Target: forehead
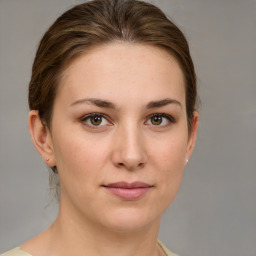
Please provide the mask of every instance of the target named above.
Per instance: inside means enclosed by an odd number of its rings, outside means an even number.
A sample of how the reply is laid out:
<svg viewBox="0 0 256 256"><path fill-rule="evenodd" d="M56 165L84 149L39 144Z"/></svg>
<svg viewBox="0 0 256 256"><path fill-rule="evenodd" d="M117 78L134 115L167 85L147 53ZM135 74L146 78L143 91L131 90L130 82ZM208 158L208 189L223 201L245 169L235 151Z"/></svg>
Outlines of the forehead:
<svg viewBox="0 0 256 256"><path fill-rule="evenodd" d="M152 100L152 93L156 97L163 97L167 92L172 96L176 96L181 100L185 100L185 85L183 73L176 59L166 51L157 47L140 44L124 43L113 43L104 45L97 46L74 60L67 68L63 74L58 94L70 98L70 100L76 100L82 97L98 97L112 98L113 97L119 97L120 102L130 97L130 99L137 98Z"/></svg>

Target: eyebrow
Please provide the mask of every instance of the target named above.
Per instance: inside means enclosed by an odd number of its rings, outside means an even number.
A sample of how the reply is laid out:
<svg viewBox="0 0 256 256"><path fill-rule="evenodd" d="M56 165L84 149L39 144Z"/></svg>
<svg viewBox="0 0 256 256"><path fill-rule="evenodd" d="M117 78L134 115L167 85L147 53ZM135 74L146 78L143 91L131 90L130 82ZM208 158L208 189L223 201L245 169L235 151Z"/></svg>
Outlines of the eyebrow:
<svg viewBox="0 0 256 256"><path fill-rule="evenodd" d="M115 109L115 105L112 103L108 101L94 98L84 98L86 99L81 99L74 102L69 106L71 106L87 103L92 104L99 107L104 108L108 108Z"/></svg>
<svg viewBox="0 0 256 256"><path fill-rule="evenodd" d="M163 107L170 104L175 104L179 106L180 106L181 110L182 108L182 104L178 101L174 99L167 98L162 100L156 101L152 101L148 103L146 107L147 109L156 108Z"/></svg>
<svg viewBox="0 0 256 256"><path fill-rule="evenodd" d="M81 99L74 102L69 106L72 106L87 103L92 104L98 107L105 108L116 109L116 107L113 103L106 100L99 99L95 98L84 98L86 99ZM153 101L149 102L146 106L147 109L158 108L163 107L170 104L174 104L178 105L182 110L182 104L178 101L174 99L167 98L162 100L157 101Z"/></svg>

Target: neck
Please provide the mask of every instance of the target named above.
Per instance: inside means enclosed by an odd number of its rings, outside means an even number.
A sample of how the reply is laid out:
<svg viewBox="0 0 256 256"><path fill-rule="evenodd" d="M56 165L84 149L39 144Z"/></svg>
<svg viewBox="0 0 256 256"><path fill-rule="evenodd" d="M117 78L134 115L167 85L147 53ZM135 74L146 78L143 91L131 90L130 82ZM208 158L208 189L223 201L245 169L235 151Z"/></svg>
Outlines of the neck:
<svg viewBox="0 0 256 256"><path fill-rule="evenodd" d="M53 225L49 229L49 243L52 243L47 248L54 248L55 254L51 249L51 255L83 255L98 256L102 255L107 256L116 256L114 255L123 256L156 256L160 255L160 249L157 245L157 239L160 223L160 218L145 227L136 230L122 231L111 230L90 222L78 220L66 215L67 211L65 211L65 216L61 211Z"/></svg>

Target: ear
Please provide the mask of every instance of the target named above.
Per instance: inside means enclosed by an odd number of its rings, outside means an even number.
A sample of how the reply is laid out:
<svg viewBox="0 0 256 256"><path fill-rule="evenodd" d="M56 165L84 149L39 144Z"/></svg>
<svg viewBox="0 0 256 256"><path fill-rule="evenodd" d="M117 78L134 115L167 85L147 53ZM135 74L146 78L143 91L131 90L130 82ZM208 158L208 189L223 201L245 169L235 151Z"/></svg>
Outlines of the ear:
<svg viewBox="0 0 256 256"><path fill-rule="evenodd" d="M29 129L32 140L37 150L47 165L51 167L56 165L55 158L52 141L51 135L50 131L47 126L42 123L37 110L31 110L29 114Z"/></svg>
<svg viewBox="0 0 256 256"><path fill-rule="evenodd" d="M186 160L186 164L194 149L196 141L197 133L198 124L199 118L199 113L196 111L194 111L193 116L193 120L191 133L189 135L187 147Z"/></svg>

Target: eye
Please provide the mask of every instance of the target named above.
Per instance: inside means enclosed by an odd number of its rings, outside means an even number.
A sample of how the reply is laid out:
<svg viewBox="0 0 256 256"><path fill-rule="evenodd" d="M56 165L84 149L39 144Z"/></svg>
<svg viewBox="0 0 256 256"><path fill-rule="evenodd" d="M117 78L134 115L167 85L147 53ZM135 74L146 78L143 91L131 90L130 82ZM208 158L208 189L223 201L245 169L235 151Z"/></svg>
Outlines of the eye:
<svg viewBox="0 0 256 256"><path fill-rule="evenodd" d="M175 123L175 121L173 117L167 114L161 113L156 113L158 114L154 114L150 116L146 123L147 125L160 126L167 126L171 123Z"/></svg>
<svg viewBox="0 0 256 256"><path fill-rule="evenodd" d="M88 126L95 127L105 126L110 124L110 123L106 117L103 116L105 115L98 113L93 113L88 115L87 115L82 118L82 122Z"/></svg>

